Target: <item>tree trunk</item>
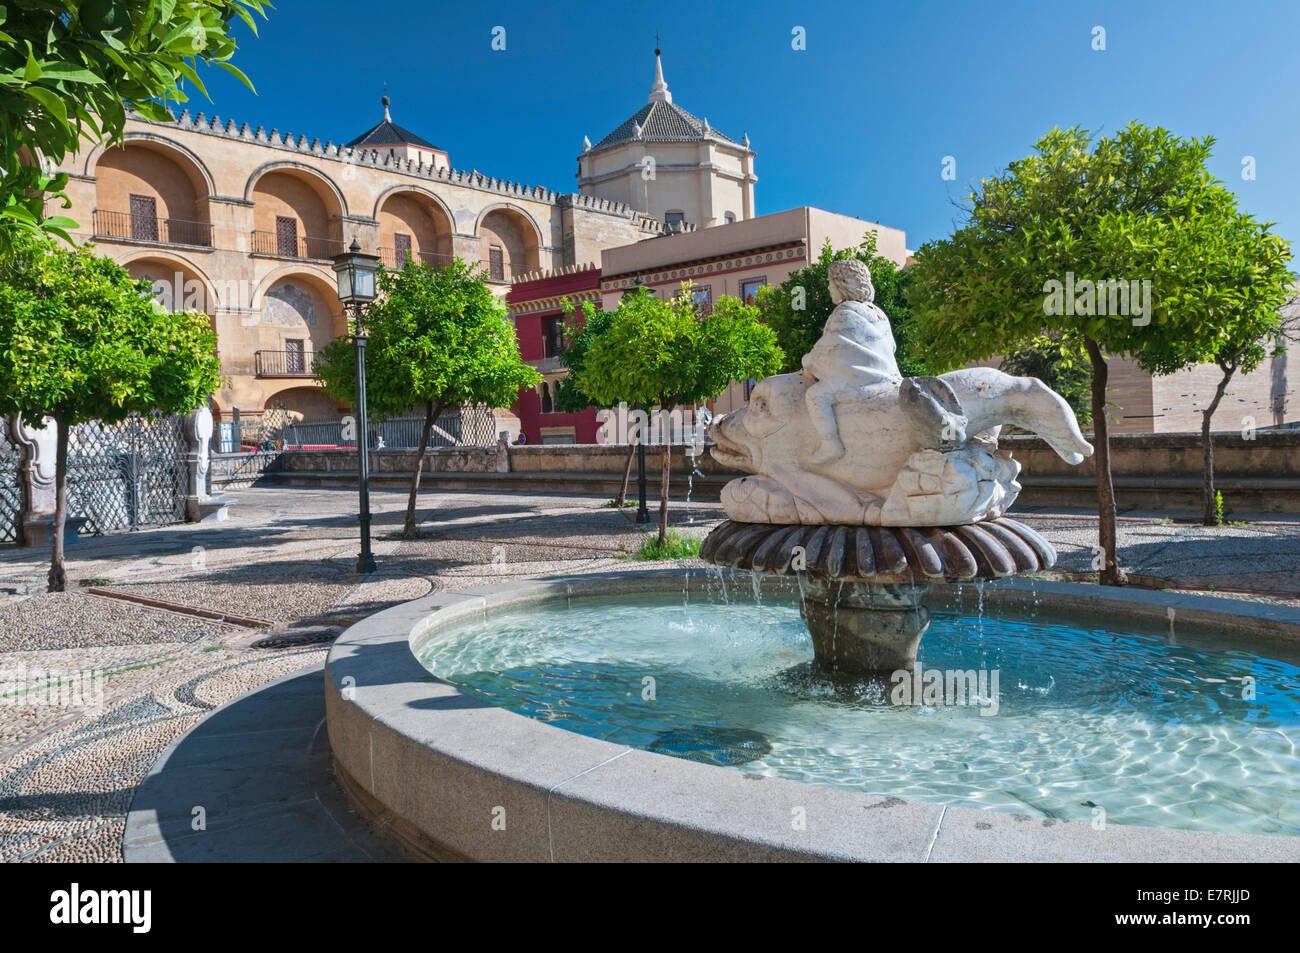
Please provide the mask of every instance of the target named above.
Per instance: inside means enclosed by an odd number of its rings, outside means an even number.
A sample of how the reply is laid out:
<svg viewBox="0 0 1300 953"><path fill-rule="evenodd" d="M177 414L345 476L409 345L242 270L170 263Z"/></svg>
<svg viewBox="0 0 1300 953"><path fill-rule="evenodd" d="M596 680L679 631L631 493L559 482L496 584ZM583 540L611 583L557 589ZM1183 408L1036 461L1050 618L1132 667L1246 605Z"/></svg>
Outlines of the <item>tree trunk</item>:
<svg viewBox="0 0 1300 953"><path fill-rule="evenodd" d="M661 427L663 454L662 452L661 486L658 528L659 532L658 537L660 546L664 546L667 541L667 529L671 449L670 439L666 432L666 428ZM664 414L671 413L672 406L660 406L661 421Z"/></svg>
<svg viewBox="0 0 1300 953"><path fill-rule="evenodd" d="M621 488L615 499L615 504L617 508L621 508L625 506L629 484L631 471L634 461L636 449L636 443L630 443L624 477Z"/></svg>
<svg viewBox="0 0 1300 953"><path fill-rule="evenodd" d="M427 453L430 436L434 423L443 410L443 403L435 405L432 400L426 403L425 419L412 478L402 535L404 539L415 539L418 535L416 520L416 512L417 498L425 456Z"/></svg>
<svg viewBox="0 0 1300 953"><path fill-rule="evenodd" d="M1212 417L1220 403L1236 367L1226 368L1220 365L1223 375L1216 389L1215 395L1208 407L1204 410L1201 430L1204 456L1203 473L1204 506L1203 525L1214 526L1219 524L1214 476L1213 447L1211 433Z"/></svg>
<svg viewBox="0 0 1300 953"><path fill-rule="evenodd" d="M47 579L49 592L61 592L66 589L67 577L65 568L64 545L64 531L67 513L67 492L69 428L62 418L54 418L57 429L56 444L56 506L52 530L51 551L51 564Z"/></svg>
<svg viewBox="0 0 1300 953"><path fill-rule="evenodd" d="M1116 509L1109 452L1109 437L1105 406L1108 377L1108 364L1098 344L1086 335L1084 339L1092 367L1091 401L1094 429L1095 459L1099 517L1098 533L1101 559L1100 570L1100 582L1104 585L1125 585L1128 578L1119 566L1116 552L1117 546Z"/></svg>

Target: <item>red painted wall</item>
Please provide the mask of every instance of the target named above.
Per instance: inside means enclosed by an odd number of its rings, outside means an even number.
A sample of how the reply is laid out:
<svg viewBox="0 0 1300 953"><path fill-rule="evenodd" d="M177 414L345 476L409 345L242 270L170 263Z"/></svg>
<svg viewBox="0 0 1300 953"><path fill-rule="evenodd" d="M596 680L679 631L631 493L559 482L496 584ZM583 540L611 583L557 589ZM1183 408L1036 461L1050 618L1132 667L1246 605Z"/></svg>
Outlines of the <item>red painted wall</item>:
<svg viewBox="0 0 1300 953"><path fill-rule="evenodd" d="M574 427L576 443L595 443L598 429L595 407L577 414L541 413L541 399L536 389L521 390L511 410L519 417L527 445L541 444L541 427ZM599 289L600 269L590 269L575 273L516 283L506 296L509 304ZM544 312L519 315L514 320L522 359L535 362L546 356L542 329L545 318L564 314L559 308Z"/></svg>

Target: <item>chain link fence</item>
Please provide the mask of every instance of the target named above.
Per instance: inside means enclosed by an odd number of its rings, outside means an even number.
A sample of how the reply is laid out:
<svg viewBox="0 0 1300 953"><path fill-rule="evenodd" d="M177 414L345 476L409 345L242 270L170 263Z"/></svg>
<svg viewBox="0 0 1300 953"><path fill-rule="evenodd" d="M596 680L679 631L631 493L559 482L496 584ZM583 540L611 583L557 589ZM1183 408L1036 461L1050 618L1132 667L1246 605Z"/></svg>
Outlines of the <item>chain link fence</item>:
<svg viewBox="0 0 1300 953"><path fill-rule="evenodd" d="M19 448L11 443L4 419L0 417L0 543L17 543L17 527L23 507L23 494L19 480L19 465L21 460Z"/></svg>
<svg viewBox="0 0 1300 953"><path fill-rule="evenodd" d="M179 522L185 518L186 446L181 416L133 415L115 425L92 422L74 426L69 435L68 480L68 515L86 518L79 528L78 535L96 535Z"/></svg>

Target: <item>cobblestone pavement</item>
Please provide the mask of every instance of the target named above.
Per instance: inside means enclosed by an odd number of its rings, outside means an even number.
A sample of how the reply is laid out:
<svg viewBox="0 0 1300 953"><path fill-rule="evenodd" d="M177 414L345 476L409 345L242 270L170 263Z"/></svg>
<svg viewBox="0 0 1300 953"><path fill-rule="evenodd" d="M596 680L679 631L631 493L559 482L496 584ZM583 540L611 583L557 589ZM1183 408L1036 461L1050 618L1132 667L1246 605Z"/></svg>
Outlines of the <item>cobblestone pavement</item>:
<svg viewBox="0 0 1300 953"><path fill-rule="evenodd" d="M0 857L9 860L120 860L124 817L134 790L164 748L216 706L325 656L324 642L357 618L425 594L514 578L609 570L638 548L649 528L634 523L633 511L600 507L602 499L554 494L439 492L421 496L423 536L410 542L399 539L406 493L386 488L372 491L379 572L364 580L355 573L356 494L343 489L259 488L240 490L228 522L181 526L82 541L68 549L68 574L76 588L61 594L44 594L47 552L0 548ZM1131 573L1178 588L1209 589L1246 598L1300 601L1300 522L1252 522L1213 529L1152 517L1127 517L1120 523L1121 561ZM1060 571L1087 576L1095 553L1096 523L1081 513L1019 513L1058 547ZM715 504L674 502L673 523L683 533L702 536L723 516Z"/></svg>

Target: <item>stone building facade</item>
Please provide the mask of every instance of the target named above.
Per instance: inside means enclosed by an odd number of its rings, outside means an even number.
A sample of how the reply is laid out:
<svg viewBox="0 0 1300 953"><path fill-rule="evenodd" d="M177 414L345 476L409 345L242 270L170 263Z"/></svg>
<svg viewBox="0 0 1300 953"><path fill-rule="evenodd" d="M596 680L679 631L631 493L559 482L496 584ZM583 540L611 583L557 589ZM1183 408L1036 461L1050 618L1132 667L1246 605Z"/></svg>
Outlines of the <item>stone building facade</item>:
<svg viewBox="0 0 1300 953"><path fill-rule="evenodd" d="M384 121L347 146L185 112L172 123L129 118L121 146L88 148L57 167L69 175L70 216L80 224L73 238L91 242L137 276L150 278L163 301L207 312L217 333L224 384L213 400L218 416L236 407L253 416L281 403L292 413L310 418L333 417L341 410L311 380L312 355L325 343L348 330L329 261L354 239L392 266L409 254L436 265L456 256L483 264L492 285L503 295L521 273L597 261L602 249L665 233L663 223L628 205L595 196L555 191L452 168L445 153L392 123L386 100Z"/></svg>

